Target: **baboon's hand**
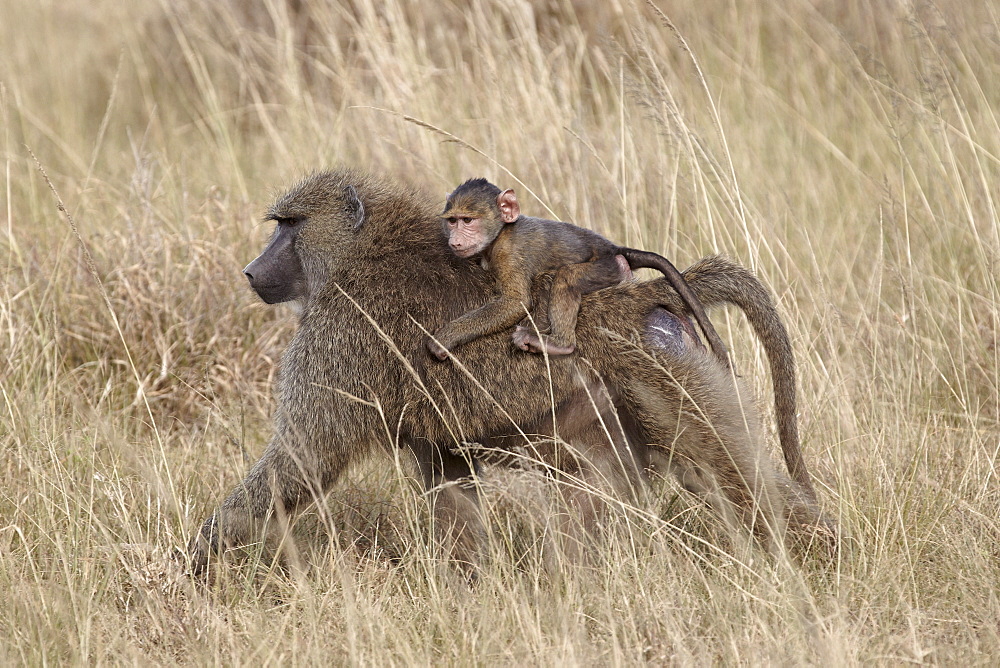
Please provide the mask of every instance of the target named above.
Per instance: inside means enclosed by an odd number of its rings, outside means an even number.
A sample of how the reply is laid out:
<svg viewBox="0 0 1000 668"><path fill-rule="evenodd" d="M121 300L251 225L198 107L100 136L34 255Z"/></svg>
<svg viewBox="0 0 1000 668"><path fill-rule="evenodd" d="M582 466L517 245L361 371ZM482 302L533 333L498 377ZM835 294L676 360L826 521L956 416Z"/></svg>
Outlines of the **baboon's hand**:
<svg viewBox="0 0 1000 668"><path fill-rule="evenodd" d="M433 339L428 338L427 345L428 350L438 359L443 361L448 357L449 353L448 349Z"/></svg>
<svg viewBox="0 0 1000 668"><path fill-rule="evenodd" d="M218 544L218 535L215 516L213 514L204 524L200 530L191 540L187 549L187 553L190 564L190 571L193 576L200 576L204 574L208 566L211 553L217 552Z"/></svg>
<svg viewBox="0 0 1000 668"><path fill-rule="evenodd" d="M189 544L187 550L187 555L190 566L190 576L199 577L203 575L207 569L209 558L209 551L205 542L200 536L196 536Z"/></svg>

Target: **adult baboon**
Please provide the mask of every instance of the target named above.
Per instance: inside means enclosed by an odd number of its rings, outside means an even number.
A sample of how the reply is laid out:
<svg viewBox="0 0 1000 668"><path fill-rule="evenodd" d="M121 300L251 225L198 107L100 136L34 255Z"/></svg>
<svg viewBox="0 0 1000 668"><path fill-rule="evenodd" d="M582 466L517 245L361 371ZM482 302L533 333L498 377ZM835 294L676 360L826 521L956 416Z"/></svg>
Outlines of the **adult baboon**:
<svg viewBox="0 0 1000 668"><path fill-rule="evenodd" d="M252 543L274 529L273 517L289 513L328 490L352 460L391 443L413 452L428 488L436 489L434 512L457 560L475 561L480 520L473 491L459 485L441 485L473 474L475 461L452 448L513 434L554 432L598 463L580 465L581 475L602 474L603 462L624 461L623 451L630 450L641 460L648 446L667 454L687 485L716 489L742 520L766 540L786 524L816 524L820 519L807 491L775 470L760 448L755 412L724 367L702 351L686 347L675 325L685 311L676 294L661 280L621 285L587 295L582 301L577 328L578 355L548 359L514 349L506 331L472 341L454 354L457 364L439 364L423 346L428 333L493 297L494 282L482 268L449 252L432 202L419 193L355 171L339 170L311 175L275 201L266 218L278 223L268 247L244 270L253 288L266 303L298 300L302 307L299 326L282 358L272 441L249 473L205 523L190 545L193 568L199 571L221 546ZM733 283L750 275L718 259L685 277L705 305L733 300ZM595 388L606 388L595 417L589 398ZM673 349L650 341L665 332L669 341L682 341ZM759 308L774 311L767 291ZM621 423L621 429L599 430L601 424Z"/></svg>

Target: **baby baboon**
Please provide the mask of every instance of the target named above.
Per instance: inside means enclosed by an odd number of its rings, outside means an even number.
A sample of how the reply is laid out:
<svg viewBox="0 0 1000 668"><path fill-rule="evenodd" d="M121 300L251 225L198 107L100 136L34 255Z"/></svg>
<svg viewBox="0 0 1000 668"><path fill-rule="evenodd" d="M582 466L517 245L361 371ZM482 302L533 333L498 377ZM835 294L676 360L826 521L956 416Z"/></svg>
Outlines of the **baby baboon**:
<svg viewBox="0 0 1000 668"><path fill-rule="evenodd" d="M697 299L673 264L658 254L618 246L595 232L568 223L523 216L513 189L503 190L481 178L465 181L448 196L442 217L450 248L458 257L465 258L481 255L483 264L496 276L499 297L445 325L428 342L429 350L443 360L453 348L485 335L509 329L524 318L526 309L531 309L533 280L542 272L555 270L551 291L538 307L535 324L539 332L550 330L548 336L538 338L533 327L521 327L515 332L514 341L521 349L566 356L575 350L576 321L582 295L620 283L624 272L641 267L658 268L685 301L686 309L693 314L719 360L728 366L728 357L725 347Z"/></svg>
<svg viewBox="0 0 1000 668"><path fill-rule="evenodd" d="M402 447L413 455L427 485L445 548L456 560L475 564L482 524L474 489L447 484L474 475L476 462L452 450L464 442L482 442L511 433L557 433L573 450L589 454L580 465L586 474L642 459L651 447L673 461L687 484L716 489L724 505L767 540L787 522L790 527L821 525L822 518L805 489L775 470L761 449L754 406L735 385L731 374L715 358L686 345L671 323L686 312L682 302L663 279L642 283L632 282L583 296L577 328L578 355L550 359L512 352L499 333L468 342L460 365L434 363L424 348L425 334L492 298L496 282L477 264L458 259L441 242L438 215L428 198L390 182L347 169L311 175L279 198L266 215L277 224L269 245L245 270L252 288L268 303L297 300L302 307L299 326L282 357L272 440L258 460L189 544L193 569L200 572L220 548L250 544L272 535L282 517L324 495L352 461L385 447ZM718 259L688 275L693 291L708 303L733 300L733 286L750 275ZM761 285L763 301L751 290L741 292L762 313L773 313L773 304ZM607 388L605 401L591 401L594 387ZM739 301L760 334L760 318ZM601 427L619 419L623 429L610 433ZM765 343L768 354L781 347Z"/></svg>

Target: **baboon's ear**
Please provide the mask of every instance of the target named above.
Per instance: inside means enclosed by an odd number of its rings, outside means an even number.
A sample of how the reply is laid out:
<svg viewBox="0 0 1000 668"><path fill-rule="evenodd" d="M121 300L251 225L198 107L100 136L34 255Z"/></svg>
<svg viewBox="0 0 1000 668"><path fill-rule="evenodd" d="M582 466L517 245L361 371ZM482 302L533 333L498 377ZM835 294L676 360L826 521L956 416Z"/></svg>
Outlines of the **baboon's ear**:
<svg viewBox="0 0 1000 668"><path fill-rule="evenodd" d="M363 223L365 218L365 208L354 186L350 185L345 188L346 203L346 207L353 220L353 230L357 231Z"/></svg>
<svg viewBox="0 0 1000 668"><path fill-rule="evenodd" d="M501 214L501 219L505 224L514 223L520 215L520 211L519 204L513 189L506 189L497 196L497 205Z"/></svg>

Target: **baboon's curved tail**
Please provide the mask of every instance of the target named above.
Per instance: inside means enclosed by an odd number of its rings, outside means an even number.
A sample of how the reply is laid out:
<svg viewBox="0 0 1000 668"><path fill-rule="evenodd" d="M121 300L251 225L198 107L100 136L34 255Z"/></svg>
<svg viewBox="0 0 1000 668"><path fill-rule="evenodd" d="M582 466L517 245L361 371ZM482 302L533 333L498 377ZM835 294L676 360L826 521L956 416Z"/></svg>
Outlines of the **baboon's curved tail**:
<svg viewBox="0 0 1000 668"><path fill-rule="evenodd" d="M775 411L780 445L790 476L815 502L816 496L801 451L797 423L795 363L787 331L779 315L770 291L747 269L721 256L709 256L698 261L682 273L685 281L705 307L728 303L735 305L742 310L764 348L770 366L775 402Z"/></svg>
<svg viewBox="0 0 1000 668"><path fill-rule="evenodd" d="M683 276L669 260L658 254L652 252L629 248L619 248L619 254L625 257L631 269L644 268L652 268L660 271L685 303L685 307L694 317L717 359L729 370L731 365L726 347L705 312L702 302L697 294L693 292Z"/></svg>

